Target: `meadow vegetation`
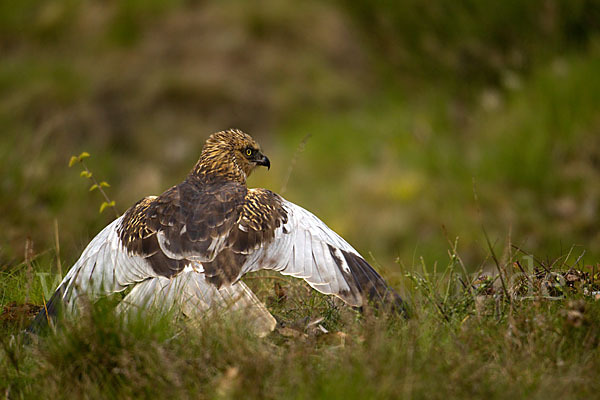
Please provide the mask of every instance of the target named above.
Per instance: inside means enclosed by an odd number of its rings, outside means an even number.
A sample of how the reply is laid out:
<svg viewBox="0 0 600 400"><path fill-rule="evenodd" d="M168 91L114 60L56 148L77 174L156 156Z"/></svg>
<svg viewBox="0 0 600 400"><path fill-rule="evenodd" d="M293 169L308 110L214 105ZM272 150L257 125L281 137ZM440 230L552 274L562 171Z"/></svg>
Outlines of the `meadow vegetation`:
<svg viewBox="0 0 600 400"><path fill-rule="evenodd" d="M0 0L0 227L0 395L7 398L150 397L172 395L184 398L467 398L586 398L598 393L600 304L597 300L600 247L600 3L594 0L475 1L453 2L335 0L288 3L274 0L210 2L175 0L85 2L80 0ZM111 211L97 212L103 200L68 162L71 155L89 151L88 166L121 212L143 196L157 194L181 180L194 163L209 133L231 127L242 128L257 138L272 162L272 170L256 172L248 185L269 188L313 212L356 247L407 298L413 314L409 320L357 312L310 290L303 283L271 274L256 274L246 279L281 323L265 340L250 336L237 321L209 319L200 327L164 319L126 324L105 305L92 306L79 322L68 322L50 335L31 339L20 332L93 235L115 217Z"/></svg>

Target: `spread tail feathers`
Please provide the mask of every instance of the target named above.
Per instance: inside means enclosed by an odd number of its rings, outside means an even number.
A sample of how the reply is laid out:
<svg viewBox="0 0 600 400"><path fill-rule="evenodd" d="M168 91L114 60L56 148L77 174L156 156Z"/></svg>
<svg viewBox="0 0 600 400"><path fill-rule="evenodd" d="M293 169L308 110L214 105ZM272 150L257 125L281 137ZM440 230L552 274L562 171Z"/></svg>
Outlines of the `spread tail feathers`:
<svg viewBox="0 0 600 400"><path fill-rule="evenodd" d="M204 275L193 272L184 272L174 278L169 279L161 277L149 279L136 285L117 307L120 312L142 311L157 311L161 313L173 311L182 314L191 319L197 319L213 312L223 312L232 313L248 320L253 331L259 336L265 336L275 328L276 321L261 302L242 281L229 286L218 289L213 285L206 282Z"/></svg>

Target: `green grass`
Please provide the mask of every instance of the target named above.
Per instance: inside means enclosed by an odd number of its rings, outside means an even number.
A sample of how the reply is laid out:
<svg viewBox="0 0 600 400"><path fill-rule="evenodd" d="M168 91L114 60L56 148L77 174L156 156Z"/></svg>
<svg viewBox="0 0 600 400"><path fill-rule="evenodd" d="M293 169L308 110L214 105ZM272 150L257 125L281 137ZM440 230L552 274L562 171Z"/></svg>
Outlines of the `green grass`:
<svg viewBox="0 0 600 400"><path fill-rule="evenodd" d="M556 273L579 270L575 253L551 265L538 263L525 277L512 269L512 259L521 259L516 253L499 266L511 296L506 297L498 278L473 282L472 290L465 290L462 283L472 279L461 272L459 255L452 258L443 273L431 273L416 266L406 278L405 296L411 303L412 315L409 320L367 312L361 314L317 294L295 280L264 274L248 281L263 299L280 322L280 327L268 337L261 339L252 335L241 320L213 316L195 325L160 317L123 320L104 303L91 307L78 318L63 320L57 330L44 336L28 338L17 328L25 325L18 320L3 321L2 350L0 354L0 387L9 399L48 396L60 398L142 398L171 395L180 398L439 398L489 397L494 398L579 398L593 396L598 390L600 303L584 295L585 289L597 290L598 285L588 276L569 289L566 284L544 289L554 278L538 272L551 267ZM2 279L17 288L28 281L26 270ZM329 334L307 327L319 317ZM287 295L277 301L272 282L278 282ZM39 285L29 284L31 298L39 295ZM531 280L531 285L523 285L523 280Z"/></svg>

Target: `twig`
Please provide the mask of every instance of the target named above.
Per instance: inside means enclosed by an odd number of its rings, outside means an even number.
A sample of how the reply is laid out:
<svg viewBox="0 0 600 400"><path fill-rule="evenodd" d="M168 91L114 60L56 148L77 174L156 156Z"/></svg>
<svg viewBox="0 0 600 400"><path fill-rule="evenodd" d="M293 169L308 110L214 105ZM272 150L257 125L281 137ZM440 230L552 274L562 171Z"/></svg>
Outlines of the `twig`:
<svg viewBox="0 0 600 400"><path fill-rule="evenodd" d="M518 260L515 263L519 269L523 274L524 275L531 286L532 287L534 287L533 282L530 278L528 274L525 271Z"/></svg>
<svg viewBox="0 0 600 400"><path fill-rule="evenodd" d="M299 154L304 151L306 144L308 140L312 135L310 134L306 134L301 141L296 150L293 156L289 166L281 188L280 193L282 194L286 191L288 183L292 173L293 169L295 166Z"/></svg>
<svg viewBox="0 0 600 400"><path fill-rule="evenodd" d="M520 300L535 300L542 299L556 301L561 301L565 299L563 296L545 296L539 295L541 296L528 296L520 297Z"/></svg>
<svg viewBox="0 0 600 400"><path fill-rule="evenodd" d="M56 256L56 260L59 274L62 278L62 267L60 255L60 246L59 235L58 222L56 218L54 220L54 230L55 240Z"/></svg>
<svg viewBox="0 0 600 400"><path fill-rule="evenodd" d="M31 260L31 255L33 252L33 247L31 239L27 238L25 244L25 252L24 256L27 267L26 273L27 279L26 295L25 302L28 303L31 289L31 285L33 280L33 268Z"/></svg>
<svg viewBox="0 0 600 400"><path fill-rule="evenodd" d="M498 270L503 290L506 297L510 305L512 305L511 299L508 293L507 287L502 273L502 269L494 251L493 246L490 241L488 234L484 227L482 225L482 229L489 249L491 253L492 258Z"/></svg>
<svg viewBox="0 0 600 400"><path fill-rule="evenodd" d="M545 266L543 262L536 258L533 254L529 253L522 249L518 246L514 244L511 246L523 254L530 257L540 266L548 273L552 272Z"/></svg>
<svg viewBox="0 0 600 400"><path fill-rule="evenodd" d="M475 179L473 177L473 189L474 199L477 206L478 213L482 221L482 230L492 257L497 268L501 282L503 291L512 309L512 302L510 297L508 291L499 261L496 255L484 225L483 222L482 213L479 201L476 185Z"/></svg>
<svg viewBox="0 0 600 400"><path fill-rule="evenodd" d="M50 326L51 323L50 318L48 312L47 304L44 295L43 298L43 304L45 312L45 314L47 321Z"/></svg>
<svg viewBox="0 0 600 400"><path fill-rule="evenodd" d="M100 192L107 204L112 208L115 213L116 218L120 217L120 212L119 212L114 204L103 189L103 185L99 183L98 182L90 171L85 163L86 162L82 160L80 161L84 169L87 173L87 177L91 180Z"/></svg>
<svg viewBox="0 0 600 400"><path fill-rule="evenodd" d="M470 279L465 265L457 251L458 243L458 236L453 243L450 239L447 231L445 225L442 225L442 230L447 241L452 251L451 254L451 260L454 264L454 260L457 260L463 272L465 281L466 281L469 292L473 300L475 300L475 295L474 290L472 286L472 282L474 282Z"/></svg>
<svg viewBox="0 0 600 400"><path fill-rule="evenodd" d="M572 272L575 267L581 260L584 256L586 252L585 249L584 249L582 253L577 259L574 264L570 268L568 271L568 273Z"/></svg>

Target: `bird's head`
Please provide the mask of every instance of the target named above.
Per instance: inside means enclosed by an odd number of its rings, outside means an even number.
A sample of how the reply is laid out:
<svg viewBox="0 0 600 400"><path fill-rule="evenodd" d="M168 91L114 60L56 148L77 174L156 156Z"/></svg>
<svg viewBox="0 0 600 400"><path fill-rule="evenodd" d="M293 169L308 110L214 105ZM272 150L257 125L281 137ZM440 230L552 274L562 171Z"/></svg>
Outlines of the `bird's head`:
<svg viewBox="0 0 600 400"><path fill-rule="evenodd" d="M270 169L270 161L261 151L260 146L251 136L238 129L230 129L212 134L205 143L200 159L194 168L193 173L206 176L220 177L245 183L246 179L257 166L265 166Z"/></svg>

